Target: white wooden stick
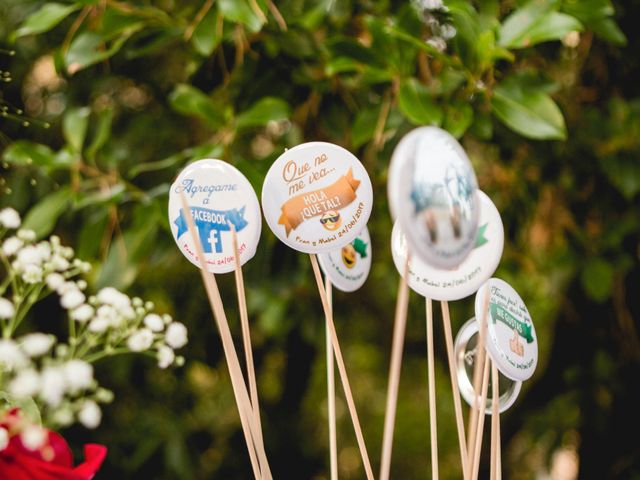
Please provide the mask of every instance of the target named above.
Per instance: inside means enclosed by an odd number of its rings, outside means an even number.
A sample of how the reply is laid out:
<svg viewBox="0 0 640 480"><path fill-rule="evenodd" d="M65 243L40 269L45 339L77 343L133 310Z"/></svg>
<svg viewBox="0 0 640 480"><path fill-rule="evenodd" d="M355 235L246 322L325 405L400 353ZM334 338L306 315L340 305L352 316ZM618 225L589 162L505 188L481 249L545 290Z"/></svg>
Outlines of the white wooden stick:
<svg viewBox="0 0 640 480"><path fill-rule="evenodd" d="M437 480L439 477L438 452L437 420L436 409L435 371L434 364L433 329L433 310L432 299L426 299L426 326L427 342L428 364L428 380L430 419L431 449L432 471L432 479Z"/></svg>
<svg viewBox="0 0 640 480"><path fill-rule="evenodd" d="M405 264L404 275L400 279L395 313L393 337L386 406L382 450L380 476L380 480L389 480L390 471L393 439L400 376L407 317L408 301L409 296L408 287L406 279L408 275L410 257L408 254Z"/></svg>
<svg viewBox="0 0 640 480"><path fill-rule="evenodd" d="M448 302L444 301L441 304L445 337L452 388L456 421L463 474L463 478L467 480L469 477L467 458L467 449L462 408L457 377L456 363L454 351Z"/></svg>
<svg viewBox="0 0 640 480"><path fill-rule="evenodd" d="M256 439L252 410L232 338L215 278L206 268L205 256L191 215L186 197L182 192L181 199L184 213L187 220L188 229L196 249L197 256L200 260L202 265L200 272L219 333L221 338L233 389L248 450L254 475L256 480L265 479L271 479L268 462L264 463L265 472L261 472L256 455L266 459L266 455Z"/></svg>
<svg viewBox="0 0 640 480"><path fill-rule="evenodd" d="M488 390L488 383L490 367L491 362L489 358L485 357L482 387L482 394L479 405L481 406L476 433L475 444L475 448L473 460L473 464L471 470L472 473L471 480L477 480L478 477L483 431L485 416L486 402ZM477 397L474 398L477 402Z"/></svg>
<svg viewBox="0 0 640 480"><path fill-rule="evenodd" d="M255 433L260 443L264 444L261 420L257 386L253 356L251 339L246 299L245 289L237 239L237 233L234 225L230 222L235 263L236 267L234 272L236 285L244 350L251 403L256 428ZM261 461L262 464L266 459Z"/></svg>
<svg viewBox="0 0 640 480"><path fill-rule="evenodd" d="M497 460L498 440L498 432L500 419L499 418L499 384L498 371L495 365L492 365L491 369L492 375L492 407L491 430L491 452L490 475L491 480L497 480Z"/></svg>
<svg viewBox="0 0 640 480"><path fill-rule="evenodd" d="M330 329L328 325L328 321L326 321L326 353L327 375L327 390L329 433L330 459L330 475L331 480L338 480L337 446L336 419L334 358L334 356L331 340ZM325 286L327 298L330 307L333 312L332 295L332 286L330 278L326 277Z"/></svg>
<svg viewBox="0 0 640 480"><path fill-rule="evenodd" d="M489 293L488 282L484 288L483 312L478 320L479 324L478 340L476 346L476 352L473 379L473 387L474 397L477 398L480 394L483 367L486 354L485 346L486 338L486 327L488 311ZM476 431L480 413L484 410L476 405L472 405L470 409L468 428L468 463L471 464L473 460L473 454L475 450L475 445Z"/></svg>
<svg viewBox="0 0 640 480"><path fill-rule="evenodd" d="M331 340L338 369L355 432L365 470L368 480L374 480L373 473L363 436L347 374L333 320L332 312L325 291L319 266L315 254L310 254L310 258L321 300L327 321L327 326L330 330Z"/></svg>

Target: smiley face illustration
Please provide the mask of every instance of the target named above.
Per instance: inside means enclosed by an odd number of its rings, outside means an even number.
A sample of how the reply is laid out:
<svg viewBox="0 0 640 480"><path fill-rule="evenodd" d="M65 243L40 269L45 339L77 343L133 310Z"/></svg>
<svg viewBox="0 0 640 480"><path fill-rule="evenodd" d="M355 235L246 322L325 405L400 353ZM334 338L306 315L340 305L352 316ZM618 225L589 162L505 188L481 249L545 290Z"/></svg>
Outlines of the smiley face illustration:
<svg viewBox="0 0 640 480"><path fill-rule="evenodd" d="M344 264L348 269L352 269L356 265L357 259L357 253L355 249L352 244L349 244L343 247L341 252L342 256L342 260Z"/></svg>
<svg viewBox="0 0 640 480"><path fill-rule="evenodd" d="M342 220L340 216L339 212L333 210L329 210L321 216L320 221L324 228L330 231L337 230L342 224Z"/></svg>

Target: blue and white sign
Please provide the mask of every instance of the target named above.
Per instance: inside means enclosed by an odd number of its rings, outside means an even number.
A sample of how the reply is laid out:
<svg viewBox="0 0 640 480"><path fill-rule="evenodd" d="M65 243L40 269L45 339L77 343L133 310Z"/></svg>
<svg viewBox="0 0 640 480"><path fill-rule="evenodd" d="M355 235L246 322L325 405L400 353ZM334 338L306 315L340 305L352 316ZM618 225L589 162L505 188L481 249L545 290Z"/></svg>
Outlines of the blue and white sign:
<svg viewBox="0 0 640 480"><path fill-rule="evenodd" d="M207 269L214 273L226 273L235 270L235 265L232 238L232 225L236 231L240 261L243 265L255 254L261 231L262 222L259 203L253 187L242 173L233 166L220 160L212 159L203 159L188 165L181 173L171 187L169 198L169 219L174 238L180 250L191 262L200 267L195 246L188 231L187 218L182 208L181 193L185 195L189 204L189 213L193 218L204 253Z"/></svg>

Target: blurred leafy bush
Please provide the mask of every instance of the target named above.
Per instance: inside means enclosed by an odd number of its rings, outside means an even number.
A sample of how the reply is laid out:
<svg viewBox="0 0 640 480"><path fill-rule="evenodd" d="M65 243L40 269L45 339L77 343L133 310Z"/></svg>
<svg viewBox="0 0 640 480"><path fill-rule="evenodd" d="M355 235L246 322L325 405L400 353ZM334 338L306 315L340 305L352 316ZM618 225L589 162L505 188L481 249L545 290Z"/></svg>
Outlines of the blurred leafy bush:
<svg viewBox="0 0 640 480"><path fill-rule="evenodd" d="M0 37L16 56L0 55L0 69L14 78L1 87L3 153L0 205L10 205L26 214L26 223L43 237L54 230L94 265L93 286L112 285L146 297L191 327L186 368L175 373L145 371L137 360L119 359L102 375L118 393L119 403L108 410L100 432L70 431L71 439L103 441L111 447L103 478L250 478L250 471L220 347L196 272L175 249L166 216L168 186L179 170L191 160L212 156L231 162L244 172L258 192L268 167L284 148L309 140L330 140L358 154L372 177L377 196L371 223L375 262L369 281L357 295L335 294L336 316L371 457L377 458L381 442L392 317L397 279L389 254L390 221L384 190L388 160L397 140L415 125L440 125L461 139L475 166L481 188L490 195L502 213L506 229L506 249L497 275L511 281L526 299L541 339L540 369L503 421L504 462L509 478L533 478L562 464L579 469L582 478L631 478L639 473L636 443L623 441L636 435L628 418L639 399L638 301L632 301L639 279L640 105L638 39L631 37L640 3L632 0L614 7L609 0L404 1L274 0L88 0L51 3L7 0L0 5ZM257 255L247 266L246 276L267 445L276 478L326 478L327 456L322 313L306 259L281 245L265 230ZM429 468L423 306L415 294L411 304L394 452L393 477L416 478ZM436 328L440 443L443 478L460 478L457 447L442 338ZM361 478L361 469L344 404L338 403L341 478ZM30 320L55 332L61 311L50 303ZM453 304L454 323L458 327L473 313L470 301ZM231 318L236 319L232 280L222 278L223 293Z"/></svg>

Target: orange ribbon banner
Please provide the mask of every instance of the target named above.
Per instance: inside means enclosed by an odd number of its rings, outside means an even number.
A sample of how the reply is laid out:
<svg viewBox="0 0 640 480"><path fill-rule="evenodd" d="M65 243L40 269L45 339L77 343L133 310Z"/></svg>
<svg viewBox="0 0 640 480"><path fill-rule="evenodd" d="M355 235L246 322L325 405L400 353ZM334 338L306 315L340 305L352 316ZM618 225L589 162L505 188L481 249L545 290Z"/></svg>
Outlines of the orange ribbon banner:
<svg viewBox="0 0 640 480"><path fill-rule="evenodd" d="M326 187L306 193L300 194L291 198L284 203L281 208L282 213L278 221L278 223L284 226L287 235L299 225L306 220L323 214L330 211L337 211L347 206L356 199L356 191L361 182L353 177L352 169L350 168L346 175L341 176L337 181Z"/></svg>

